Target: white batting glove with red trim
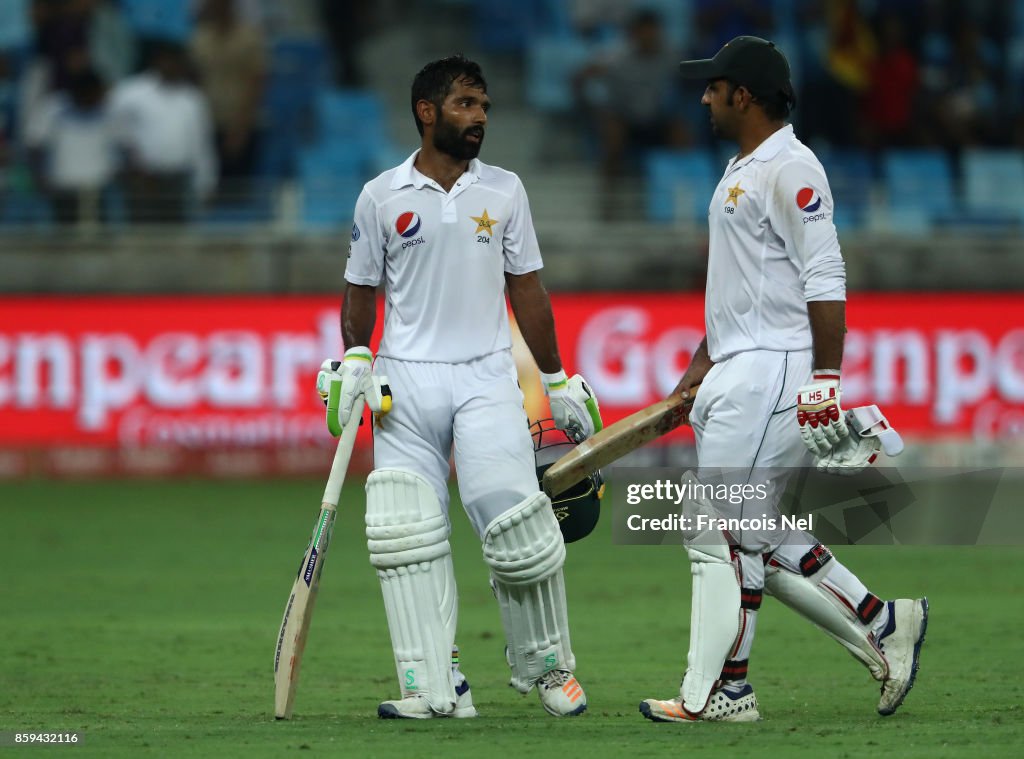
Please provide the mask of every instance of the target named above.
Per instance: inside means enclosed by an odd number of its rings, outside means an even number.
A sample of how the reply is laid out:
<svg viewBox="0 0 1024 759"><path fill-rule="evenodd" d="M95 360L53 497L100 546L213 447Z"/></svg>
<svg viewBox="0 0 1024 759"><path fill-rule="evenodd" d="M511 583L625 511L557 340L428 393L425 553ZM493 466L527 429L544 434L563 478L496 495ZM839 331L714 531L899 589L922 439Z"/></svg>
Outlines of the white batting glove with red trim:
<svg viewBox="0 0 1024 759"><path fill-rule="evenodd" d="M850 432L849 436L842 441L823 457L818 457L816 464L818 470L830 474L849 475L858 473L875 461L879 452L884 451L890 458L899 455L904 447L902 438L889 422L876 405L852 408L844 413Z"/></svg>
<svg viewBox="0 0 1024 759"><path fill-rule="evenodd" d="M797 418L800 429L801 437L806 447L818 457L824 456L849 435L849 430L840 405L840 375L838 370L814 370L811 383L798 389Z"/></svg>

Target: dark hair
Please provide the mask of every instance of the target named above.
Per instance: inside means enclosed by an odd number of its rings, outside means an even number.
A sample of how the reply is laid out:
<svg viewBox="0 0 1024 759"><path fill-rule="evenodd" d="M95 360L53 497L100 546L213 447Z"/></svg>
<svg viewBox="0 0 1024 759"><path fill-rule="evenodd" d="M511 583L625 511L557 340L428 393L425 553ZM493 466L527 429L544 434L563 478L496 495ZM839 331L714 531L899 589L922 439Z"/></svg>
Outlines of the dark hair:
<svg viewBox="0 0 1024 759"><path fill-rule="evenodd" d="M90 68L86 68L73 74L68 80L67 89L72 95L82 95L86 96L98 93L102 93L105 88L105 84L96 71Z"/></svg>
<svg viewBox="0 0 1024 759"><path fill-rule="evenodd" d="M792 109L795 105L795 98L791 99L787 94L781 92L775 97L764 97L751 92L752 98L755 103L761 106L768 118L773 121L786 121L789 117ZM727 100L731 105L736 89L741 85L732 80L726 79L727 89Z"/></svg>
<svg viewBox="0 0 1024 759"><path fill-rule="evenodd" d="M417 103L422 99L430 102L440 109L454 82L462 79L467 86L478 88L486 93L487 85L479 65L467 59L461 53L427 63L415 76L411 90L411 105L418 132L422 136L424 132L424 127L416 112Z"/></svg>

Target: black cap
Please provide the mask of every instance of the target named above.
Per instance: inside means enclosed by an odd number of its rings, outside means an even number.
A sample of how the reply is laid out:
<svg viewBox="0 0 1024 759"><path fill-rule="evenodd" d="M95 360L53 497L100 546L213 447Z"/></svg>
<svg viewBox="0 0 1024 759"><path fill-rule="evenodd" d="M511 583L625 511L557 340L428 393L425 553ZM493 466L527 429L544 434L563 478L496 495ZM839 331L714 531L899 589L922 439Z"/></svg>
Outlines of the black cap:
<svg viewBox="0 0 1024 759"><path fill-rule="evenodd" d="M795 105L796 99L790 79L790 69L787 59L774 43L755 36L739 36L730 41L711 59L684 61L680 63L680 72L684 78L709 80L726 79L745 87L755 96L767 99L784 98L791 106Z"/></svg>

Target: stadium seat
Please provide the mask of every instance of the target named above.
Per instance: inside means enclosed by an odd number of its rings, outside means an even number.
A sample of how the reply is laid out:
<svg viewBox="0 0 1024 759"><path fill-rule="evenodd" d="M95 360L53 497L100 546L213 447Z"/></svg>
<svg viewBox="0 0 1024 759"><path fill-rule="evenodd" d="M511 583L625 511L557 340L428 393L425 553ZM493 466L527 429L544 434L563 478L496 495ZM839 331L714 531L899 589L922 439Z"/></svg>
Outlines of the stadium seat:
<svg viewBox="0 0 1024 759"><path fill-rule="evenodd" d="M517 53L525 49L529 40L535 36L548 31L547 17L548 3L544 0L519 0L513 4L506 0L476 0L476 44L490 53Z"/></svg>
<svg viewBox="0 0 1024 759"><path fill-rule="evenodd" d="M883 160L885 186L887 191L889 212L893 228L910 233L925 233L936 223L953 221L957 210L955 197L953 171L950 160L943 152L936 150L892 150L885 154Z"/></svg>
<svg viewBox="0 0 1024 759"><path fill-rule="evenodd" d="M818 150L817 155L825 169L835 206L834 223L840 230L860 227L864 224L870 205L874 175L872 157L860 150Z"/></svg>
<svg viewBox="0 0 1024 759"><path fill-rule="evenodd" d="M269 223L273 217L273 203L277 184L274 180L257 178L250 181L244 192L214 204L201 206L197 209L195 221L209 231L220 229L229 230L238 226Z"/></svg>
<svg viewBox="0 0 1024 759"><path fill-rule="evenodd" d="M680 221L702 223L706 220L709 203L721 173L711 155L705 151L671 151L657 150L648 154L646 162L647 180L647 212L649 220L661 222Z"/></svg>
<svg viewBox="0 0 1024 759"><path fill-rule="evenodd" d="M572 82L574 76L587 62L591 53L588 45L581 39L569 37L542 37L531 41L526 53L526 97L531 106L540 110L555 113L570 111L575 104Z"/></svg>
<svg viewBox="0 0 1024 759"><path fill-rule="evenodd" d="M188 41L192 31L192 21L189 10L190 4L179 0L121 0L121 4L129 25L139 36L174 41L184 43Z"/></svg>
<svg viewBox="0 0 1024 759"><path fill-rule="evenodd" d="M979 221L1002 222L1024 222L1024 153L1017 150L1000 150L970 149L963 153L964 200L967 211Z"/></svg>
<svg viewBox="0 0 1024 759"><path fill-rule="evenodd" d="M352 219L355 202L368 176L369 157L358 146L343 142L329 142L301 150L298 161L299 180L302 193L302 207L301 220L305 228L316 231L336 230L344 223Z"/></svg>
<svg viewBox="0 0 1024 759"><path fill-rule="evenodd" d="M296 169L296 158L302 144L311 140L314 132L313 108L317 92L329 85L329 54L324 44L318 40L303 38L284 38L275 42L271 47L269 76L264 98L264 109L267 120L267 131L261 146L259 161L259 172L262 176L283 178L294 176Z"/></svg>
<svg viewBox="0 0 1024 759"><path fill-rule="evenodd" d="M386 141L386 124L383 107L379 98L368 91L329 89L318 93L315 100L315 131L319 140L323 141L356 143L369 153Z"/></svg>

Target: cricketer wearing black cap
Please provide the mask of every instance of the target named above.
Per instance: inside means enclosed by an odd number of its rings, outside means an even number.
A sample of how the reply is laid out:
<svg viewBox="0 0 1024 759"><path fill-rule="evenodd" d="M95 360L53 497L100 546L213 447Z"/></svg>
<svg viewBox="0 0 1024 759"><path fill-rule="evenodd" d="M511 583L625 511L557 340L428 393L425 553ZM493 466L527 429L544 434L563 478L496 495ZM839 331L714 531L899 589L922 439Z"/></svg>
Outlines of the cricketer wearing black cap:
<svg viewBox="0 0 1024 759"><path fill-rule="evenodd" d="M680 71L683 78L711 80L724 79L747 88L755 98L767 101L782 101L790 108L796 107L796 99L790 79L790 67L786 58L773 42L752 36L739 36L724 45L713 58L680 62Z"/></svg>

